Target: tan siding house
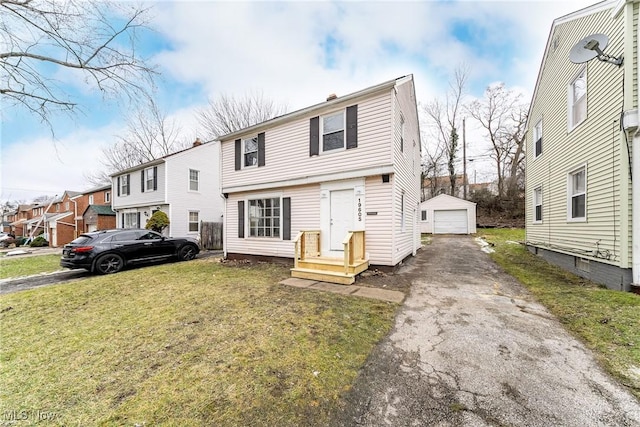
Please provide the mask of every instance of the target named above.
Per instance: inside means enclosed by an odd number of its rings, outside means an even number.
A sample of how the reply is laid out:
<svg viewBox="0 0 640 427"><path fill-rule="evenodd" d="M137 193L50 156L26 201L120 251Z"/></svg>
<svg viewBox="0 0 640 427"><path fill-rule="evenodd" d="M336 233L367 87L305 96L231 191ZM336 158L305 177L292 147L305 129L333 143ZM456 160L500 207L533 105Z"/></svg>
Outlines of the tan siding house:
<svg viewBox="0 0 640 427"><path fill-rule="evenodd" d="M221 137L222 191L226 198L225 217L225 251L227 256L238 257L248 255L293 258L297 264L296 249L298 240L307 232L314 242L314 256L341 259L345 257L345 239L355 233L364 236L362 259L373 265L393 266L415 253L421 242L417 219L420 185L420 143L413 76L405 76L341 97L331 98L324 102Z"/></svg>
<svg viewBox="0 0 640 427"><path fill-rule="evenodd" d="M640 253L633 253L632 223L640 205L634 209L631 175L631 156L640 135L636 136L638 128L637 43L638 1L604 1L553 21L528 117L526 181L526 242L531 251L573 272L614 289L628 290L631 284L640 282L640 269L634 267L634 258L640 259ZM613 58L608 62L596 58L586 61L570 61L570 50L583 39L594 34L605 34L609 44L600 47ZM621 57L625 60L620 66L612 62Z"/></svg>

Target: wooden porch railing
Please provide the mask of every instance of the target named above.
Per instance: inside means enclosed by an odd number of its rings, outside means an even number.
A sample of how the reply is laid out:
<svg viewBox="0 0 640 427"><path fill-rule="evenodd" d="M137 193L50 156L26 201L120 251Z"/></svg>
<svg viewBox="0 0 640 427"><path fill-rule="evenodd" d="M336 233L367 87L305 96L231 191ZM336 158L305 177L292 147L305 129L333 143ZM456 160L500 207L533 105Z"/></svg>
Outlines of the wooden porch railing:
<svg viewBox="0 0 640 427"><path fill-rule="evenodd" d="M320 243L320 230L303 230L298 233L294 240L295 247L294 260L294 267L297 268L299 260L303 260L312 257L319 257L321 252Z"/></svg>
<svg viewBox="0 0 640 427"><path fill-rule="evenodd" d="M350 265L354 265L355 261L360 261L365 259L365 231L352 231L347 233L347 235L343 241L344 251L344 263L345 273L347 273Z"/></svg>

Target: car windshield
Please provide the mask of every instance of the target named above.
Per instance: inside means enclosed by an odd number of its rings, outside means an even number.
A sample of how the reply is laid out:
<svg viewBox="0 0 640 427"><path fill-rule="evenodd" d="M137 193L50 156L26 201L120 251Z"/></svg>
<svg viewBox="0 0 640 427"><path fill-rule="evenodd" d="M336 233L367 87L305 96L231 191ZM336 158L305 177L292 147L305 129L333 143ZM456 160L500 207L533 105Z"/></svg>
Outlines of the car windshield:
<svg viewBox="0 0 640 427"><path fill-rule="evenodd" d="M92 240L93 240L93 238L87 235L82 235L72 241L71 244L79 244L81 245L86 244Z"/></svg>

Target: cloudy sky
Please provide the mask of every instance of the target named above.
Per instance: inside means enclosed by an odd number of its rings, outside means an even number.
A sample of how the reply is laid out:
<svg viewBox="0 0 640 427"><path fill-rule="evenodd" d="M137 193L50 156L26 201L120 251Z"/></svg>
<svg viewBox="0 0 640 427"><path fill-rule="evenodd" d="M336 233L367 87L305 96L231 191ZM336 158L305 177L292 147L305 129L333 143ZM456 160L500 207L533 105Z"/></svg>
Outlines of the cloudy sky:
<svg viewBox="0 0 640 427"><path fill-rule="evenodd" d="M488 83L501 82L530 98L553 19L595 3L591 1L448 1L378 2L261 2L165 1L154 3L151 13L153 30L144 34L141 47L147 52L162 74L159 83L158 102L160 107L178 120L186 138L193 139L200 134L193 113L206 104L208 98L219 94L238 95L260 91L267 97L284 104L292 111L323 101L329 93L343 95L407 74L414 74L418 102L425 103L443 94L455 68L465 63L469 71L468 96L480 97ZM100 168L101 149L114 143L117 134L122 136L125 113L116 102L105 102L100 95L82 87L82 80L68 79L69 93L76 93L84 109L76 117L54 116L55 138L49 128L25 111L3 106L1 137L1 200L30 200L40 195L60 195L66 190L80 191L91 187L84 176ZM471 131L471 154L480 156L484 148L481 133Z"/></svg>

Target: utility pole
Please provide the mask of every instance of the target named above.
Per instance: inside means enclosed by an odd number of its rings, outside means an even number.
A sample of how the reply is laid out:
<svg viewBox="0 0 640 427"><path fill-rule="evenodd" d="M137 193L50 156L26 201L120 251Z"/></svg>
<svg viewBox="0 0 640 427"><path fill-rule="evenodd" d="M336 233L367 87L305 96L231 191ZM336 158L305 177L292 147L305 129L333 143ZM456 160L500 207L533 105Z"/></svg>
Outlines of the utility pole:
<svg viewBox="0 0 640 427"><path fill-rule="evenodd" d="M464 117L462 121L463 141L463 196L464 200L467 200L467 186L466 155L466 132L465 119Z"/></svg>

